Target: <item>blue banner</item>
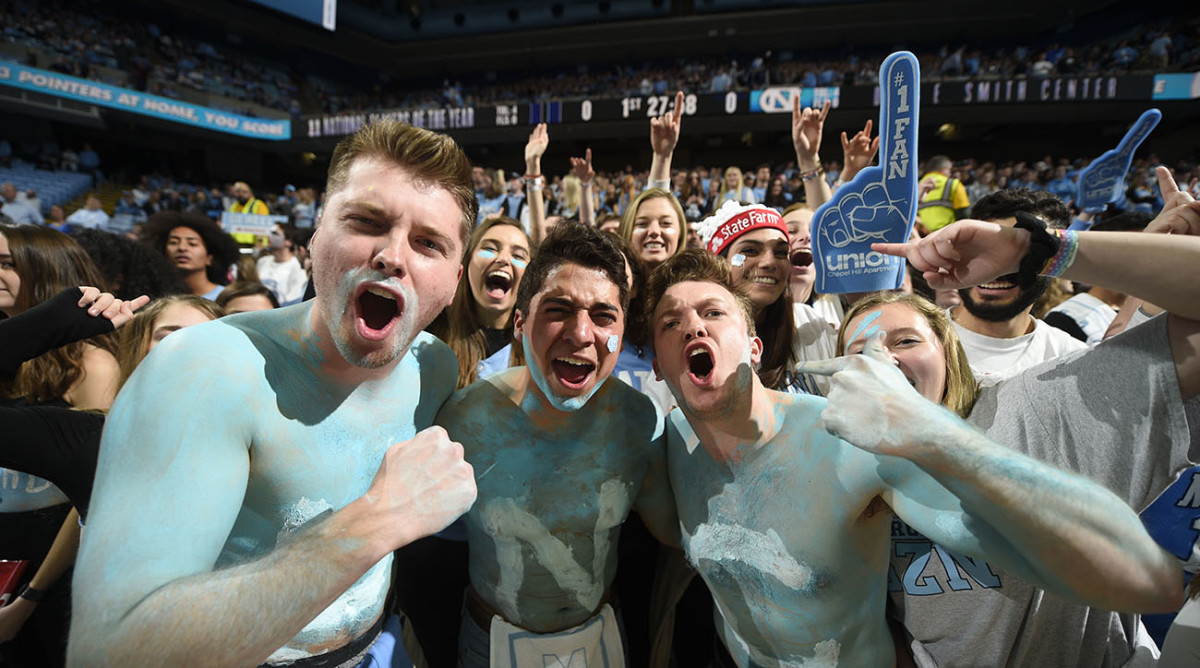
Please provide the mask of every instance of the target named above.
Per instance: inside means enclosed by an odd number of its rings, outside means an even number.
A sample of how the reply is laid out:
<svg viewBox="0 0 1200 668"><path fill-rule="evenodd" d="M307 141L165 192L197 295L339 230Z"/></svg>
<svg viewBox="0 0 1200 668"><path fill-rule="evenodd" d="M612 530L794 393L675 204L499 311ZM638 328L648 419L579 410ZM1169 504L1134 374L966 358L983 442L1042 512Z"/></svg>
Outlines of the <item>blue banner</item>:
<svg viewBox="0 0 1200 668"><path fill-rule="evenodd" d="M1200 98L1200 72L1193 73L1180 73L1156 74L1154 78L1154 84L1152 96L1154 100L1187 100Z"/></svg>
<svg viewBox="0 0 1200 668"><path fill-rule="evenodd" d="M801 108L823 106L826 100L831 101L831 108L838 108L840 103L840 87L830 87L805 88L797 87L773 87L762 90L755 90L750 92L750 112L755 113L791 113L793 109L793 100L799 96Z"/></svg>
<svg viewBox="0 0 1200 668"><path fill-rule="evenodd" d="M323 27L327 30L332 31L336 30L336 16L337 4L336 0L251 0L252 2L269 7L275 10L315 24Z"/></svg>
<svg viewBox="0 0 1200 668"><path fill-rule="evenodd" d="M1103 211L1108 204L1121 200L1125 193L1125 177L1129 169L1136 150L1161 120L1161 112L1157 109L1149 109L1141 115L1129 130L1115 149L1107 151L1081 171L1078 181L1078 193L1075 202L1080 209L1091 211Z"/></svg>
<svg viewBox="0 0 1200 668"><path fill-rule="evenodd" d="M909 51L890 54L880 68L880 165L864 168L848 183L839 188L813 215L812 248L816 274L815 291L824 294L879 291L900 288L903 278L905 260L871 251L870 244L877 242L901 243L907 241L914 221L916 208L918 122L920 81L918 60Z"/></svg>
<svg viewBox="0 0 1200 668"><path fill-rule="evenodd" d="M255 118L209 108L180 101L13 63L0 63L0 84L50 95L220 132L252 138L283 141L291 139L291 121Z"/></svg>

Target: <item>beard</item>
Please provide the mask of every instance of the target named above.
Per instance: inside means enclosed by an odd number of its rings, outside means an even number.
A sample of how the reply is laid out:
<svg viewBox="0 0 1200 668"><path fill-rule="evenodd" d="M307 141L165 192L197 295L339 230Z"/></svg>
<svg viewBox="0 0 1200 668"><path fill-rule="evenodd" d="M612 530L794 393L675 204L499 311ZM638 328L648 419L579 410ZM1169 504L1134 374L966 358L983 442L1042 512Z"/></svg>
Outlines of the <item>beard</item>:
<svg viewBox="0 0 1200 668"><path fill-rule="evenodd" d="M1047 289L1050 278L1039 276L1029 284L1021 284L1017 274L1009 274L995 280L1013 283L1018 286L1017 296L1010 301L976 300L971 293L971 288L957 290L964 308L975 317L988 322L1003 322L1015 318L1035 303Z"/></svg>
<svg viewBox="0 0 1200 668"><path fill-rule="evenodd" d="M354 321L343 316L355 307L350 300L361 282L387 282L392 281L385 275L374 270L360 269L346 272L339 278L333 298L321 303L322 315L330 332L333 343L342 357L353 365L362 368L371 369L383 367L404 356L410 344L418 332L417 319L419 309L418 298L415 292L397 281L391 283L404 296L404 307L391 335L392 340L389 344L370 351L359 351L352 342L356 336Z"/></svg>

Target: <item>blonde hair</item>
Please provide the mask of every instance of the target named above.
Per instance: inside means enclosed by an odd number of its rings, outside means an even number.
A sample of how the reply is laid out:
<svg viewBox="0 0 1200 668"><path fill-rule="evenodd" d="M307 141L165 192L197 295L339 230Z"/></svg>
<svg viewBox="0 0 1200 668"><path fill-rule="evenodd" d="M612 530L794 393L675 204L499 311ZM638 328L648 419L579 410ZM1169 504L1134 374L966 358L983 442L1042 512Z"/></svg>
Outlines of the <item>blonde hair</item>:
<svg viewBox="0 0 1200 668"><path fill-rule="evenodd" d="M686 247L685 238L687 233L686 216L681 205L671 192L659 188L652 188L644 191L635 198L626 210L622 218L618 233L622 239L631 242L637 213L641 205L646 201L657 198L666 198L674 211L676 215L680 233L673 255L679 255Z"/></svg>
<svg viewBox="0 0 1200 668"><path fill-rule="evenodd" d="M839 355L845 355L847 327L854 318L887 304L899 303L909 307L924 318L943 347L946 369L946 383L940 404L964 418L968 416L978 396L979 390L956 331L946 311L919 295L896 292L879 292L864 298L853 305L846 313L837 339L836 348Z"/></svg>
<svg viewBox="0 0 1200 668"><path fill-rule="evenodd" d="M720 186L716 200L713 206L715 208L719 207L724 201L726 192L729 190L727 184L729 174L736 173L737 177L737 183L734 200L743 203L741 197L745 188L743 172L737 166L731 166L724 171L720 180Z"/></svg>
<svg viewBox="0 0 1200 668"><path fill-rule="evenodd" d="M194 308L208 316L210 320L216 320L224 315L224 310L214 302L189 294L177 294L159 298L140 310L128 324L122 328L118 359L120 374L119 388L123 386L150 350L156 321L169 306L180 304Z"/></svg>

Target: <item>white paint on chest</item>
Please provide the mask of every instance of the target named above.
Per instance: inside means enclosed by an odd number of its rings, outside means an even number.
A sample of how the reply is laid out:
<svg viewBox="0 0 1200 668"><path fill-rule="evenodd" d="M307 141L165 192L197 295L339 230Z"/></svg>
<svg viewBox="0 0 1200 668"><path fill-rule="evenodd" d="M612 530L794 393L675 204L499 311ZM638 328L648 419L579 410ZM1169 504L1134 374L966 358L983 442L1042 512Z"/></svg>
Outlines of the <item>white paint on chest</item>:
<svg viewBox="0 0 1200 668"><path fill-rule="evenodd" d="M582 608L593 611L599 605L606 587L605 577L606 563L610 550L610 530L622 522L629 503L631 486L615 478L602 483L597 503L598 513L593 537L593 559L590 569L575 560L572 548L554 536L538 518L519 506L514 498L500 498L489 501L480 509L480 519L486 533L499 538L495 542L500 573L496 589L498 605L506 618L519 624L521 620L518 594L523 581L524 567L520 542L527 544L537 560L551 575L559 586L574 597Z"/></svg>

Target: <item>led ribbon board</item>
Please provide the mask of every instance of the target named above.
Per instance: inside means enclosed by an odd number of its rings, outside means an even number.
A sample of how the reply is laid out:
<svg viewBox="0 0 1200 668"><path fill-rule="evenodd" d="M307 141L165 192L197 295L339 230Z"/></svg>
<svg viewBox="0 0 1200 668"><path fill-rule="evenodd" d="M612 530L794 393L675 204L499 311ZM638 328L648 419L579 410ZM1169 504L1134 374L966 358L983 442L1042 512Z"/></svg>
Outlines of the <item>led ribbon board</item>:
<svg viewBox="0 0 1200 668"><path fill-rule="evenodd" d="M907 242L913 223L916 209L918 116L920 83L918 61L910 52L896 52L887 58L880 68L880 165L862 169L852 181L842 186L814 215L812 237L814 261L816 268L816 291L824 294L895 289L901 286L905 264L903 259L874 252L869 248L872 242Z"/></svg>
<svg viewBox="0 0 1200 668"><path fill-rule="evenodd" d="M164 97L13 63L0 63L0 85L17 88L149 117L219 132L257 139L282 141L291 139L291 120L257 118L219 110Z"/></svg>
<svg viewBox="0 0 1200 668"><path fill-rule="evenodd" d="M1125 177L1130 167L1134 153L1160 121L1162 114L1158 109L1149 109L1141 115L1129 130L1115 149L1107 151L1091 163L1080 173L1077 192L1076 205L1083 210L1096 212L1104 210L1108 204L1118 201L1124 196L1125 186Z"/></svg>

